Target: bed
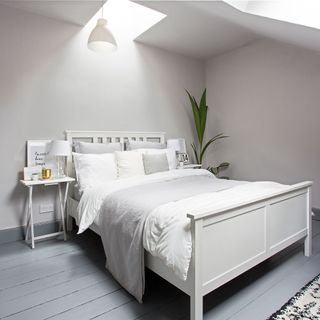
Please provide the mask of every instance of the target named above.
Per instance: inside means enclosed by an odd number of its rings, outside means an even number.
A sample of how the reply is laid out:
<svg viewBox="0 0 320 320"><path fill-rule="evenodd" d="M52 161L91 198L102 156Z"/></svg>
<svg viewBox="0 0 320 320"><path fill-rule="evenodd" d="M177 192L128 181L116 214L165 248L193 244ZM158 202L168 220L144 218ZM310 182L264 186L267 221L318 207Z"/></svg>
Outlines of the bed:
<svg viewBox="0 0 320 320"><path fill-rule="evenodd" d="M185 214L190 221L190 229L192 241L192 254L187 279L183 280L174 273L162 260L146 251L144 252L145 260L145 266L190 296L190 320L203 320L203 297L207 294L299 240L304 239L304 254L310 257L312 244L311 231L311 189L312 183L308 181L295 184L264 195L260 195L221 206L217 209L199 213L193 213L186 210ZM71 145L77 141L82 141L104 143L132 141L150 141L165 142L165 132L126 132L104 131L66 131L66 138ZM72 217L79 225L78 207L79 201L73 197L69 197L67 203L67 224L69 231L72 225ZM72 157L68 157L67 162L69 176L74 171ZM101 236L101 231L98 225L92 223L89 228Z"/></svg>

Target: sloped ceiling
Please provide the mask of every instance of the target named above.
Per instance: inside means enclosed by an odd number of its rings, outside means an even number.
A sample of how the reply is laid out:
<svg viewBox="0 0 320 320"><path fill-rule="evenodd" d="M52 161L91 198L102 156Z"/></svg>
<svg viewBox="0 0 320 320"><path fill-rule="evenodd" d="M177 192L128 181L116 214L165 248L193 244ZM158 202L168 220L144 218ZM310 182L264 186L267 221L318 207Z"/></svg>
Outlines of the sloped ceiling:
<svg viewBox="0 0 320 320"><path fill-rule="evenodd" d="M102 5L102 1L92 0L24 0L1 0L0 4L30 12L42 15L51 18L82 26L86 25L86 24L96 13L100 9Z"/></svg>
<svg viewBox="0 0 320 320"><path fill-rule="evenodd" d="M320 30L291 23L276 20L247 13L238 10L223 1L170 1L136 0L135 2L159 11L167 15L167 17L135 39L136 41L186 55L195 58L206 59L218 54L229 51L247 44L260 38L271 38L280 41L296 45L313 50L320 51Z"/></svg>
<svg viewBox="0 0 320 320"><path fill-rule="evenodd" d="M320 30L291 23L280 21L251 14L240 11L223 1L179 1L133 0L131 1L163 13L168 16L137 37L136 41L199 59L207 59L215 55L238 48L258 39L266 37L293 44L320 52ZM38 14L81 26L85 25L99 10L105 0L0 0L0 4Z"/></svg>
<svg viewBox="0 0 320 320"><path fill-rule="evenodd" d="M220 5L225 5L221 2L210 2L205 5L212 6L213 12L208 12L201 7L195 6L194 2L188 1L135 1L135 2L161 12L167 15L163 20L136 38L136 41L151 45L199 59L205 59L217 54L242 46L255 40L259 37L256 33L231 21L227 20L221 16L214 14L214 8Z"/></svg>

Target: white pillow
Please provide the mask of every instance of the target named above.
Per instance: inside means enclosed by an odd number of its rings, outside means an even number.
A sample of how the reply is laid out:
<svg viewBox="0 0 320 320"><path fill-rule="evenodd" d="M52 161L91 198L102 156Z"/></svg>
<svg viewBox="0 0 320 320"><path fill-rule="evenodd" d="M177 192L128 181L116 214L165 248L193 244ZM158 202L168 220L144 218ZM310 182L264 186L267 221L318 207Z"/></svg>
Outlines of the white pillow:
<svg viewBox="0 0 320 320"><path fill-rule="evenodd" d="M127 151L131 150L144 149L164 149L166 148L166 144L164 143L155 142L145 141L128 141L125 143L125 147Z"/></svg>
<svg viewBox="0 0 320 320"><path fill-rule="evenodd" d="M169 170L173 170L177 168L177 164L176 153L174 149L138 149L135 151L139 151L143 153L144 154L161 154L165 153L167 156L168 163L169 165Z"/></svg>
<svg viewBox="0 0 320 320"><path fill-rule="evenodd" d="M75 167L77 179L78 183L80 187L80 192L82 192L86 189L117 179L117 170L114 153L98 154L85 154L73 153Z"/></svg>
<svg viewBox="0 0 320 320"><path fill-rule="evenodd" d="M120 143L87 143L89 142L76 141L74 144L74 149L76 153L89 154L97 154L112 153L115 151L121 151L122 149L122 144Z"/></svg>
<svg viewBox="0 0 320 320"><path fill-rule="evenodd" d="M133 151L125 151L121 152L117 151L115 153L116 161L118 169L118 177L121 178L128 178L130 177L143 175L145 174L144 169L142 154L141 152Z"/></svg>

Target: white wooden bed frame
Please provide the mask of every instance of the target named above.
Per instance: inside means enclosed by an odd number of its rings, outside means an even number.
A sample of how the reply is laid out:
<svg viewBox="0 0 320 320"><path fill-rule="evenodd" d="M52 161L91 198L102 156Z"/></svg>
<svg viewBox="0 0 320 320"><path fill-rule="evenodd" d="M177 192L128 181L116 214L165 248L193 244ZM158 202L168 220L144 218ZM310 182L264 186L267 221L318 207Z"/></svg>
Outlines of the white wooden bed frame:
<svg viewBox="0 0 320 320"><path fill-rule="evenodd" d="M246 201L238 205L226 206L224 209L203 214L187 214L191 221L191 229L193 246L192 257L187 280L182 281L159 259L146 252L145 264L150 269L177 287L190 296L190 320L203 320L203 296L284 249L299 240L304 238L304 254L309 257L312 253L311 204L311 190L312 182L303 182L291 186L289 190L277 192L266 197L258 197L250 201ZM165 133L161 132L148 133L144 132L80 131L66 131L66 138L71 144L77 140L81 140L104 143L129 140L152 141L165 142ZM70 215L77 219L77 202L69 197L68 202L68 224L70 229ZM72 168L72 159L71 156L68 160L68 168ZM92 229L99 234L98 228L93 225Z"/></svg>

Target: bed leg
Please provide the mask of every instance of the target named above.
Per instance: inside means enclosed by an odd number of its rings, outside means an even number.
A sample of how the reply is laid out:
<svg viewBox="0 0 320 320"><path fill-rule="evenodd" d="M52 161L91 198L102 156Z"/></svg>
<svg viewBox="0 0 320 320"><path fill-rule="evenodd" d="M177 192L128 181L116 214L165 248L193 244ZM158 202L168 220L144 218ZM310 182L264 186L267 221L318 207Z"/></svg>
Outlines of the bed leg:
<svg viewBox="0 0 320 320"><path fill-rule="evenodd" d="M308 234L306 238L305 237L304 246L304 254L306 257L310 257L312 254L312 237Z"/></svg>
<svg viewBox="0 0 320 320"><path fill-rule="evenodd" d="M202 320L203 318L203 299L202 295L201 295L194 294L190 296L190 320Z"/></svg>
<svg viewBox="0 0 320 320"><path fill-rule="evenodd" d="M202 249L202 244L203 220L191 220L191 228L192 240L193 244L192 251L191 270L190 275L192 278L193 285L192 286L192 291L190 297L190 320L203 320L203 305L202 282L202 259L201 255Z"/></svg>
<svg viewBox="0 0 320 320"><path fill-rule="evenodd" d="M308 189L307 198L308 196L307 203L307 235L304 242L304 254L306 257L310 257L312 254L312 219L311 200L311 190L309 187Z"/></svg>

